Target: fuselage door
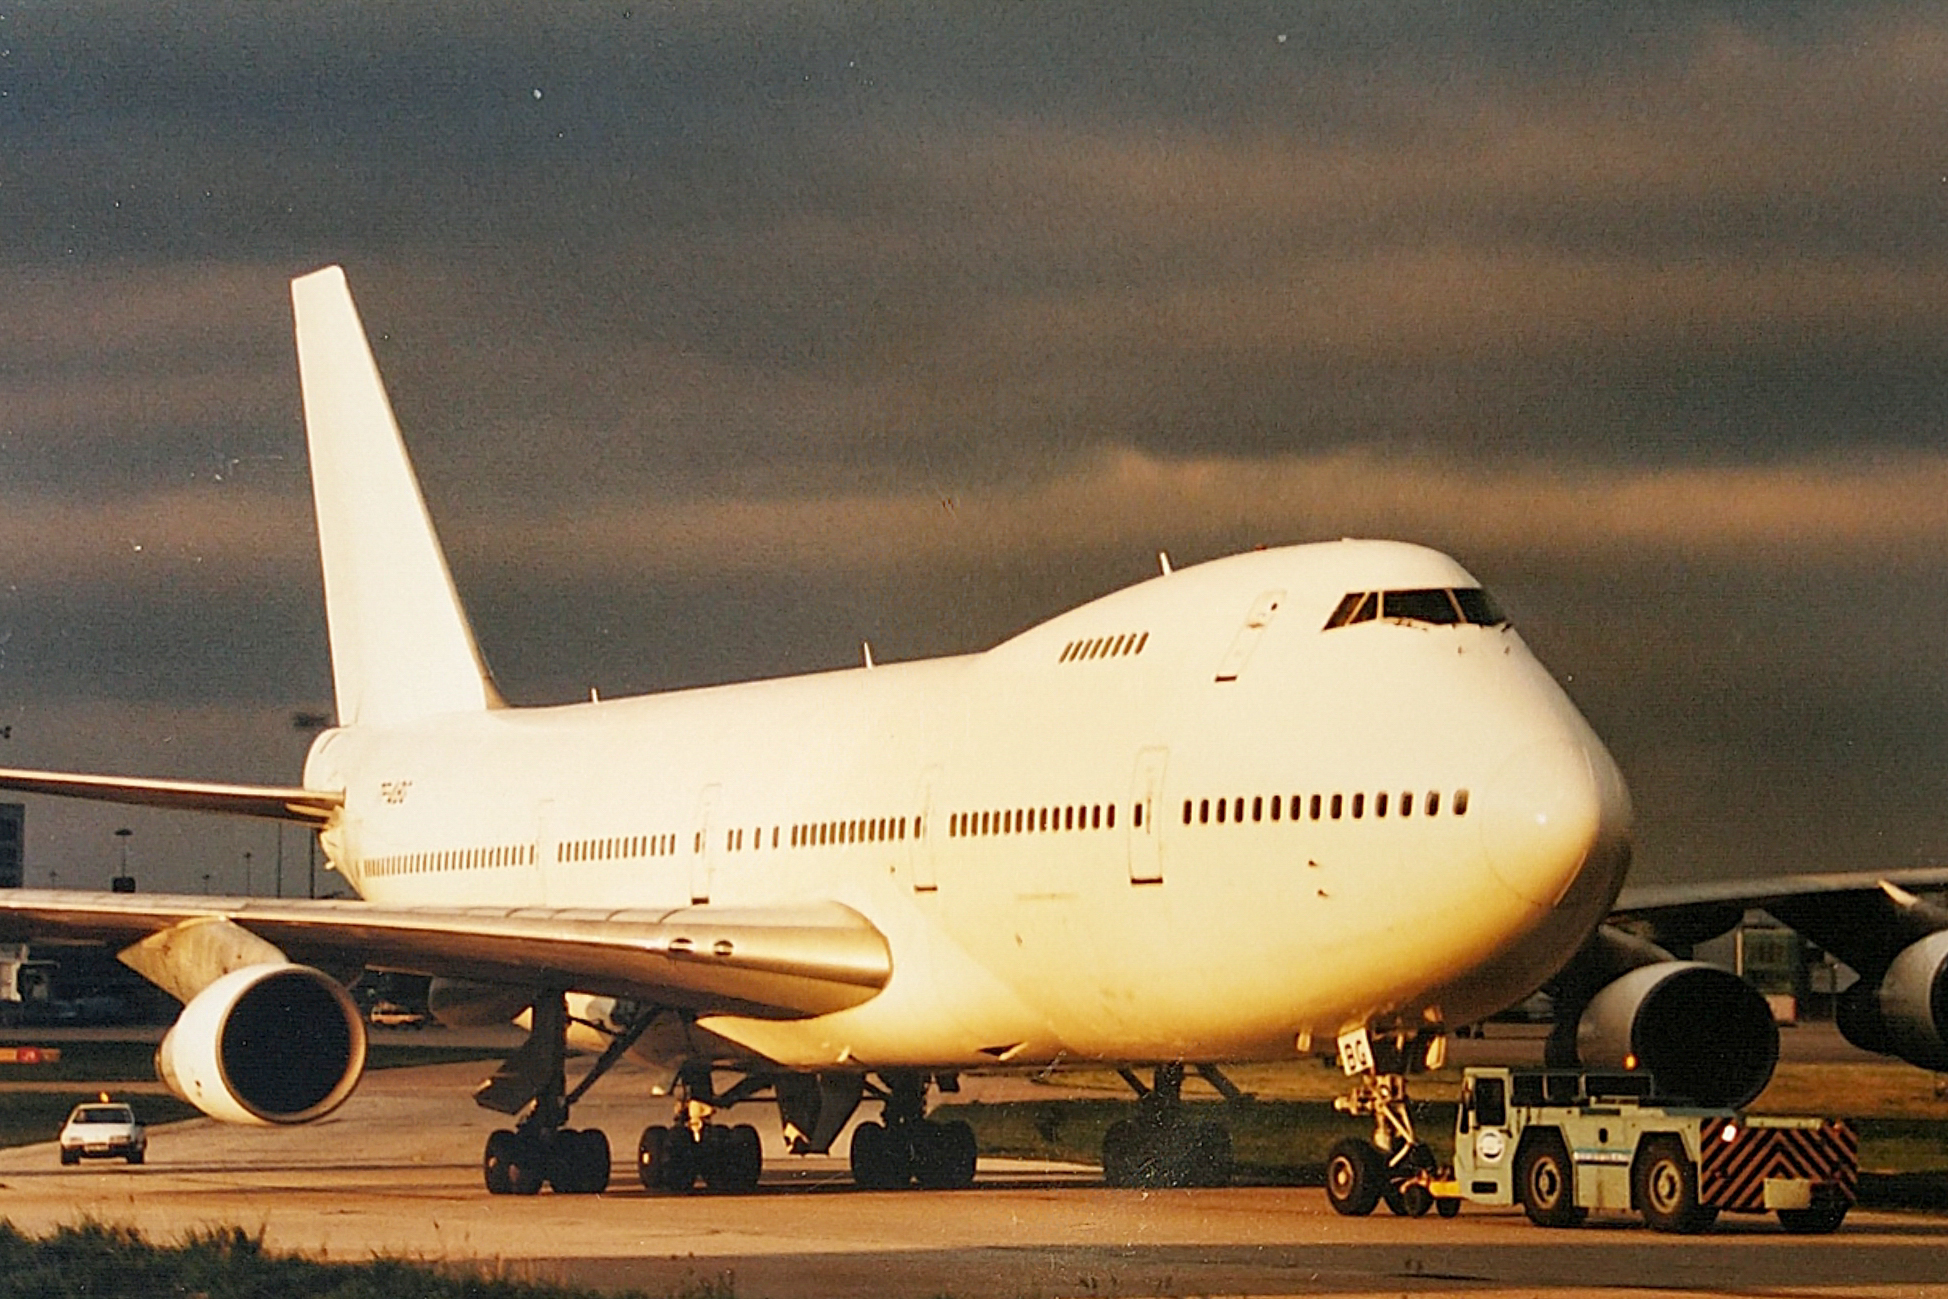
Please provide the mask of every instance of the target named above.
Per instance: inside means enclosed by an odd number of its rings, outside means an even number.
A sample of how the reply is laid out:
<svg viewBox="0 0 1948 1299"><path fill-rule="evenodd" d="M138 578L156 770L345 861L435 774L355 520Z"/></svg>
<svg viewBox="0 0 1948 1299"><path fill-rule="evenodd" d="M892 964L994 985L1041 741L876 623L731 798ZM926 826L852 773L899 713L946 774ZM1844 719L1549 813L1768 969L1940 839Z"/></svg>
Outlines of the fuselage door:
<svg viewBox="0 0 1948 1299"><path fill-rule="evenodd" d="M715 865L718 855L715 828L722 791L721 785L711 784L703 790L700 798L692 847L690 896L693 904L709 903Z"/></svg>
<svg viewBox="0 0 1948 1299"><path fill-rule="evenodd" d="M555 799L540 799L536 806L535 834L533 848L533 863L530 871L534 884L533 905L547 905L551 890L549 877L562 869L559 863L559 832L556 824L556 808ZM564 880L552 889L556 896L561 896L570 882Z"/></svg>
<svg viewBox="0 0 1948 1299"><path fill-rule="evenodd" d="M1285 594L1281 589L1263 593L1256 598L1242 627L1238 630L1217 671L1215 678L1217 683L1234 682L1243 671L1265 630L1283 602Z"/></svg>
<svg viewBox="0 0 1948 1299"><path fill-rule="evenodd" d="M923 774L919 794L919 818L916 827L917 841L909 844L909 859L911 864L913 888L916 892L931 893L938 889L937 879L933 806L933 793L940 775L940 767L928 767Z"/></svg>
<svg viewBox="0 0 1948 1299"><path fill-rule="evenodd" d="M1168 756L1167 748L1157 747L1143 750L1139 753L1131 786L1129 816L1126 822L1129 873L1132 884L1161 884L1163 877L1160 818L1161 810L1161 788Z"/></svg>

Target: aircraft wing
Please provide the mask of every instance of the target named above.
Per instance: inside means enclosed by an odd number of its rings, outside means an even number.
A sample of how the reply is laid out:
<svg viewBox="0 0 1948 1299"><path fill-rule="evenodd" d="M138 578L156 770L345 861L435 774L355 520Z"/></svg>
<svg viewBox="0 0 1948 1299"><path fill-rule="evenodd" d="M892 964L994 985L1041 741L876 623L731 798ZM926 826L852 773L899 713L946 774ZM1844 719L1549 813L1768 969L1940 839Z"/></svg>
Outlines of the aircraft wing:
<svg viewBox="0 0 1948 1299"><path fill-rule="evenodd" d="M342 793L290 787L256 786L0 768L0 790L50 795L177 810L216 812L298 822L315 827L324 823L343 803Z"/></svg>
<svg viewBox="0 0 1948 1299"><path fill-rule="evenodd" d="M0 890L0 940L69 939L127 944L198 919L225 919L269 942L297 961L400 970L523 987L553 987L621 997L695 1011L777 1019L826 1014L868 1001L891 979L891 953L884 937L864 916L838 903L752 909L700 906L667 911L384 907L348 900L282 900L44 890Z"/></svg>
<svg viewBox="0 0 1948 1299"><path fill-rule="evenodd" d="M1613 914L1622 918L1705 905L1720 906L1730 904L1762 908L1772 900L1877 891L1886 883L1905 889L1948 888L1948 867L1929 867L1886 872L1829 873L1625 887L1617 900Z"/></svg>
<svg viewBox="0 0 1948 1299"><path fill-rule="evenodd" d="M1748 909L1762 909L1832 953L1865 977L1876 978L1908 944L1948 926L1948 911L1916 898L1911 890L1948 888L1948 866L1883 872L1836 873L1629 887L1619 896L1610 919L1636 929L1663 947L1686 947L1729 931Z"/></svg>

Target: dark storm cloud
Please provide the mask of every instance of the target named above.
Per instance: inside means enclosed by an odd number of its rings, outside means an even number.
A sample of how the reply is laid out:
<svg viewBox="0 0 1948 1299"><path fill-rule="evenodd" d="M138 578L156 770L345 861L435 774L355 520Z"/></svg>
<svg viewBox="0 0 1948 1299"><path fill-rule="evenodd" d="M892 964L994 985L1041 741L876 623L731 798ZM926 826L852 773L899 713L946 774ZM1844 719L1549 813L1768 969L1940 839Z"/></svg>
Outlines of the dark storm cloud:
<svg viewBox="0 0 1948 1299"><path fill-rule="evenodd" d="M1948 21L1915 6L1301 4L1062 6L629 3L598 6L299 4L173 8L36 4L0 14L0 712L18 723L3 760L268 779L290 775L282 709L315 707L327 684L285 287L290 274L344 262L486 648L514 698L559 699L812 668L973 648L1154 569L1254 544L1354 533L1406 535L1452 549L1500 590L1623 758L1639 795L1649 876L1905 862L1948 846L1939 800L1941 563L1948 541L1948 247L1945 242ZM178 702L202 721L163 751L133 741Z"/></svg>
<svg viewBox="0 0 1948 1299"><path fill-rule="evenodd" d="M369 314L403 326L394 382L431 459L461 454L514 497L581 498L597 475L615 493L723 492L764 461L777 492L870 476L1041 474L1091 445L1135 445L1165 456L1331 449L1378 443L1418 455L1576 455L1605 462L1790 454L1846 436L1914 446L1941 420L1940 170L1927 142L1947 111L1939 33L1899 10L1770 15L1673 5L1456 18L1448 6L1081 9L751 6L581 10L246 10L186 28L101 12L16 15L12 104L25 139L4 197L11 256L42 264L102 259L349 261ZM1905 310L1884 311L1888 278L1909 280ZM441 428L465 430L465 449L443 452Z"/></svg>

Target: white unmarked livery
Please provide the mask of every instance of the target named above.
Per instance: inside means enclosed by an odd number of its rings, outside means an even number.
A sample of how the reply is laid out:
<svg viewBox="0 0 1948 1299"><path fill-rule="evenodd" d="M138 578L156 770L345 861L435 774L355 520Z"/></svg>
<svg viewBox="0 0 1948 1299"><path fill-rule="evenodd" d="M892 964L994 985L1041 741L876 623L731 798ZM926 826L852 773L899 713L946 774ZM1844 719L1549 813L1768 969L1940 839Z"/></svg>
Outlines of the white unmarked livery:
<svg viewBox="0 0 1948 1299"><path fill-rule="evenodd" d="M279 790L5 772L12 788L293 817L319 826L328 858L364 901L338 904L24 893L12 911L32 928L143 939L131 963L191 1000L233 972L332 956L444 976L450 1001L536 1006L539 1043L563 993L596 997L626 1042L685 1066L694 1092L716 1064L774 1088L803 1147L823 1148L837 1127L792 1101L816 1081L848 1115L868 1074L896 1095L969 1069L1085 1061L1160 1066L1282 1059L1349 1034L1423 1044L1528 994L1570 957L1611 908L1628 865L1628 794L1604 746L1468 573L1445 555L1407 544L1358 540L1263 550L1171 572L1065 613L981 654L561 707L507 708L484 667L428 518L341 271L333 267L296 280L293 291L339 716L308 757L302 788ZM322 1085L282 1106L237 1093L226 1117L304 1118L340 1088ZM560 1128L559 1051L527 1075L544 1136ZM645 1178L668 1153L645 1133ZM210 1071L229 1076L210 1028ZM701 1140L714 1095L690 1125Z"/></svg>

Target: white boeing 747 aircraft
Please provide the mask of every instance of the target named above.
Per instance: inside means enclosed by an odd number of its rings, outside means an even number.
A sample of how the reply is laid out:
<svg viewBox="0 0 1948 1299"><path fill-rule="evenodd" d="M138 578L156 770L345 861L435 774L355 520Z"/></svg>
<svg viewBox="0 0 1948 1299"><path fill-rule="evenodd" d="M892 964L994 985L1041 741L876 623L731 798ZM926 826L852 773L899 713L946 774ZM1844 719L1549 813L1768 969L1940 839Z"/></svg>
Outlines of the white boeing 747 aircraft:
<svg viewBox="0 0 1948 1299"><path fill-rule="evenodd" d="M1188 1067L1227 1087L1218 1065L1337 1051L1382 1136L1334 1175L1384 1194L1417 1166L1401 1076L1440 1061L1445 1034L1525 997L1566 964L1613 909L1630 857L1628 792L1605 747L1472 576L1448 556L1410 544L1350 540L1256 551L1167 573L1064 613L980 654L537 709L506 707L475 647L341 270L296 279L293 292L338 716L310 749L300 786L271 788L11 770L0 788L295 820L313 827L356 902L19 891L0 899L0 933L115 941L125 961L187 1004L158 1057L176 1092L222 1120L290 1124L329 1113L358 1083L365 1032L341 981L365 966L435 975L435 1008L451 1023L532 1015L530 1039L476 1097L520 1120L487 1141L483 1175L491 1192L595 1192L610 1179L607 1137L569 1126L573 1103L626 1050L668 1067L676 1113L641 1134L638 1170L652 1188L751 1188L761 1172L756 1129L715 1121L730 1105L774 1100L793 1150L826 1151L865 1098L884 1105L850 1145L856 1180L870 1186L964 1186L975 1170L972 1133L925 1117L929 1092L972 1072L1102 1063L1122 1069L1144 1099L1104 1149L1110 1181L1214 1181L1229 1175L1229 1136L1185 1117L1177 1089ZM1624 1037L1654 1013L1657 986L1716 974L1666 960L1629 992ZM568 1085L567 1042L591 1031L604 1046L585 1078Z"/></svg>

